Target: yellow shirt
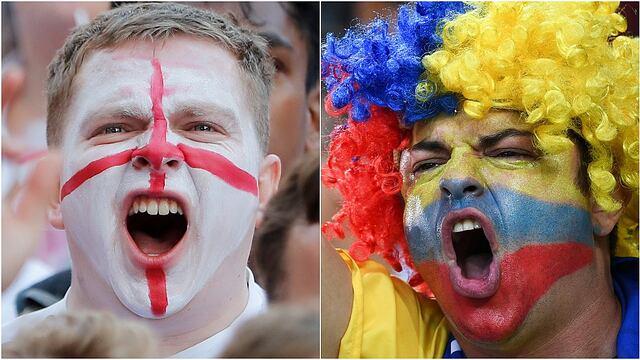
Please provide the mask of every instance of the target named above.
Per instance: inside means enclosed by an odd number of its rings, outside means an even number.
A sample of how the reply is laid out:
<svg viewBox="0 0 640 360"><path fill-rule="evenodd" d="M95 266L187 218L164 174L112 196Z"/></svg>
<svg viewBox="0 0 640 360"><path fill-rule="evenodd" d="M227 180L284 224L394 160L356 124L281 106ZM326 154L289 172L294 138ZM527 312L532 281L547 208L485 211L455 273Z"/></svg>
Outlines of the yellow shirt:
<svg viewBox="0 0 640 360"><path fill-rule="evenodd" d="M340 343L339 358L431 358L443 356L449 332L448 323L437 303L415 292L406 282L393 276L381 265L371 260L359 264L344 251L338 251L350 269L352 277L353 293L353 305L350 320L346 331Z"/></svg>

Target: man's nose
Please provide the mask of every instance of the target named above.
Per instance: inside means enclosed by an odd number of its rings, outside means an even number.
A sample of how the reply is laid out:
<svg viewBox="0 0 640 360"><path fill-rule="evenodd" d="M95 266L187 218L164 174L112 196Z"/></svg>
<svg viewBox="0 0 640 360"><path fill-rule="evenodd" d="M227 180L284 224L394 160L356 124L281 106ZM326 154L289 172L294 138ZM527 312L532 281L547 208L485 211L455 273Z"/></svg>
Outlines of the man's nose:
<svg viewBox="0 0 640 360"><path fill-rule="evenodd" d="M137 149L132 155L132 163L134 168L140 170L148 169L161 170L178 170L184 161L184 156L177 146L168 143L164 143L163 146L157 147L147 145L141 149Z"/></svg>
<svg viewBox="0 0 640 360"><path fill-rule="evenodd" d="M462 178L444 179L440 181L440 187L443 197L454 200L460 200L466 197L478 197L484 193L484 187L480 182L470 177Z"/></svg>

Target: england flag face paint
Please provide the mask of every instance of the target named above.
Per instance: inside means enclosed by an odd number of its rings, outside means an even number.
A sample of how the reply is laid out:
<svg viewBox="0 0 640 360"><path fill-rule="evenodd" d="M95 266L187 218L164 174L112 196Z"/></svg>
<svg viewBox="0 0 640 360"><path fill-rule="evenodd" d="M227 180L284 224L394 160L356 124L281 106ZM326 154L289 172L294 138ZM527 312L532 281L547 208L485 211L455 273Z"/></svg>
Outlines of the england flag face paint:
<svg viewBox="0 0 640 360"><path fill-rule="evenodd" d="M179 36L158 44L134 40L116 48L94 51L84 62L74 81L71 104L66 114L62 145L65 160L62 178L61 205L63 217L74 258L89 259L78 262L92 266L113 289L120 301L132 312L147 318L167 317L184 308L213 276L224 276L227 263L245 263L253 232L258 204L258 176L262 157L255 129L255 118L236 59L224 49L208 41ZM237 257L238 261L228 261L230 257Z"/></svg>
<svg viewBox="0 0 640 360"><path fill-rule="evenodd" d="M418 270L430 287L454 328L466 338L485 343L504 341L515 333L539 304L537 313L553 317L556 310L549 304L570 302L575 290L585 284L565 279L592 264L594 243L589 200L578 184L579 155L575 147L556 154L542 154L535 146L531 126L523 122L515 112L492 112L483 119L469 119L464 114L449 118L440 118L414 127L412 147L403 154L401 164L404 181L403 193L406 200L404 219L405 232L412 257ZM560 295L549 290L562 278L567 291Z"/></svg>

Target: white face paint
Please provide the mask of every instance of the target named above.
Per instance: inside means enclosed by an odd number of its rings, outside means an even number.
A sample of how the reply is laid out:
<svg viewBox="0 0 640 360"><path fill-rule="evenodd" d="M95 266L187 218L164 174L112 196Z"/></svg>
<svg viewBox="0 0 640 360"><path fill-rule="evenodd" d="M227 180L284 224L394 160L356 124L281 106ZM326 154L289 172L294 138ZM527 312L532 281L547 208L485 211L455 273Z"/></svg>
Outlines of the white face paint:
<svg viewBox="0 0 640 360"><path fill-rule="evenodd" d="M255 129L255 117L250 109L235 58L224 49L206 41L179 35L157 46L145 41L133 41L111 50L96 51L87 58L74 82L73 99L69 109L62 144L64 156L62 213L74 258L89 259L81 262L93 267L113 289L120 301L133 312L146 318L160 318L172 315L187 305L214 274L221 277L231 273L225 264L246 262L255 223L258 200L256 193L261 156ZM158 199L161 207L163 198L176 201L187 219L186 234L172 247L179 235L167 236L169 232L181 233L180 226L170 226L159 234L150 234L148 230L160 229L167 224L179 224L180 215L142 215L139 208L136 236L129 237L132 221L128 214L138 197ZM74 262L74 270L80 274L84 271ZM159 125L165 118L167 131ZM238 261L222 261L237 256ZM157 241L162 235L166 242Z"/></svg>

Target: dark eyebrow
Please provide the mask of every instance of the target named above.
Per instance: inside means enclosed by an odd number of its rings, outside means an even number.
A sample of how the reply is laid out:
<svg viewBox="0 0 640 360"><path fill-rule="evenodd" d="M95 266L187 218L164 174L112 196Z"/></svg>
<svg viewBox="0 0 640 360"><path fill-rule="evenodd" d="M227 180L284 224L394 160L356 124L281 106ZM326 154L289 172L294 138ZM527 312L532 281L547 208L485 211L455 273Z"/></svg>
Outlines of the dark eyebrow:
<svg viewBox="0 0 640 360"><path fill-rule="evenodd" d="M505 138L519 136L523 136L531 138L533 135L530 131L525 131L509 128L494 134L480 137L478 144L478 148L484 149L493 147Z"/></svg>
<svg viewBox="0 0 640 360"><path fill-rule="evenodd" d="M290 42L278 34L271 32L260 32L259 35L269 42L268 43L270 48L275 48L280 47L289 49L293 49L293 47Z"/></svg>
<svg viewBox="0 0 640 360"><path fill-rule="evenodd" d="M235 113L230 109L225 107L212 104L207 104L196 102L190 102L192 103L181 104L177 106L170 116L180 115L184 116L199 117L213 116L212 117L225 119L233 124L237 123L238 119Z"/></svg>
<svg viewBox="0 0 640 360"><path fill-rule="evenodd" d="M424 140L414 145L410 148L410 151L445 151L445 152L449 151L449 148L443 143L439 141L428 140Z"/></svg>
<svg viewBox="0 0 640 360"><path fill-rule="evenodd" d="M141 108L135 104L116 104L114 105L109 105L91 112L83 118L83 127L90 127L96 119L106 118L117 119L126 119L124 118L136 119L151 122L153 118L152 112L141 109Z"/></svg>

